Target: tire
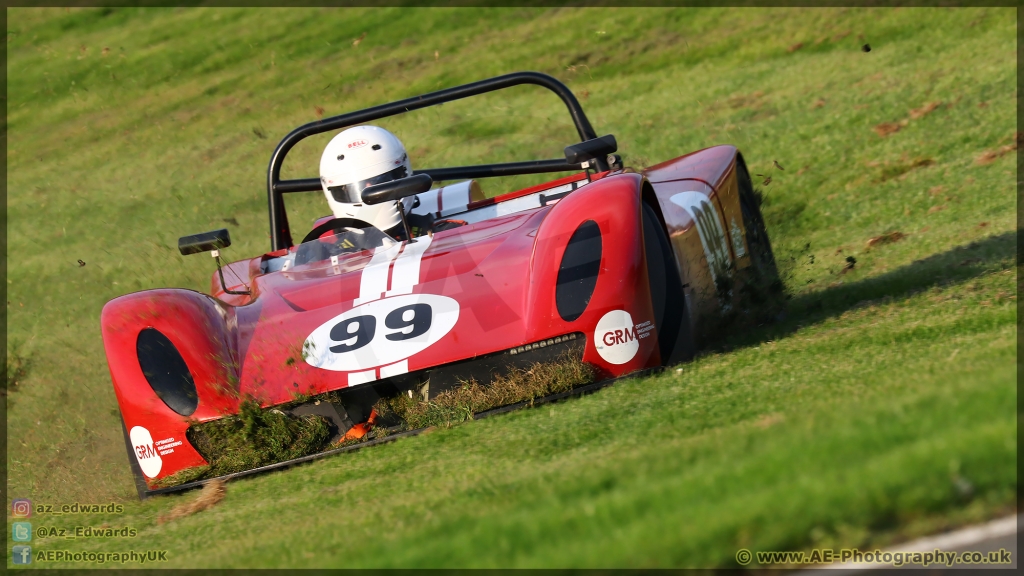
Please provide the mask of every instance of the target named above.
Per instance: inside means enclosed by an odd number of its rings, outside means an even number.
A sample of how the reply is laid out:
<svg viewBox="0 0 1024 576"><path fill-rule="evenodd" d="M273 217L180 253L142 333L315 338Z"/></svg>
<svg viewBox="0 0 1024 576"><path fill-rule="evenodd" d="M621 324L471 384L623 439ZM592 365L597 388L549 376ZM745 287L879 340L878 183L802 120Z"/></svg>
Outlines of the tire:
<svg viewBox="0 0 1024 576"><path fill-rule="evenodd" d="M769 321L775 318L782 310L785 298L784 286L781 280L761 210L761 194L754 190L750 176L741 157L737 157L737 176L741 211L745 229L747 244L752 263L750 276L747 283L749 289L745 291L748 300L747 307L752 308L759 321Z"/></svg>
<svg viewBox="0 0 1024 576"><path fill-rule="evenodd" d="M144 500L148 497L147 493L148 487L146 483L140 466L135 456L133 448L123 417L121 417L122 430L125 444L130 466L133 476L135 485L140 501Z"/></svg>
<svg viewBox="0 0 1024 576"><path fill-rule="evenodd" d="M663 367L691 360L696 352L684 294L673 252L667 236L654 210L645 201L642 205L642 220L644 245L650 291L660 352Z"/></svg>

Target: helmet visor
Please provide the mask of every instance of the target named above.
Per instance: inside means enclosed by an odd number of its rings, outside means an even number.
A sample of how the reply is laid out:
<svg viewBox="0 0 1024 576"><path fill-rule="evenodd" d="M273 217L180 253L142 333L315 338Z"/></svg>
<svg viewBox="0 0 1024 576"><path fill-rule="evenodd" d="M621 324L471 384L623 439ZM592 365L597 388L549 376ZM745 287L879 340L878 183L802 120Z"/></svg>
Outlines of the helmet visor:
<svg viewBox="0 0 1024 576"><path fill-rule="evenodd" d="M408 177L408 169L404 165L396 168L388 172L354 183L347 184L339 186L327 187L335 201L342 203L355 204L362 203L361 194L364 189L370 186Z"/></svg>

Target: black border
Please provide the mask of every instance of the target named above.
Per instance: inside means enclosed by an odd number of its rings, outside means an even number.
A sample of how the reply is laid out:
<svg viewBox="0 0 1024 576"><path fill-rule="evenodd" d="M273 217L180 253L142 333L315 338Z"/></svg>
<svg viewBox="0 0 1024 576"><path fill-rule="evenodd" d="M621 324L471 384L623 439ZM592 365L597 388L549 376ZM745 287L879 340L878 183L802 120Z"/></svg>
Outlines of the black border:
<svg viewBox="0 0 1024 576"><path fill-rule="evenodd" d="M629 1L619 0L602 1L590 0L563 3L544 0L517 2L506 0L491 2L476 0L452 0L442 1L412 0L406 1L384 0L377 2L366 0L348 0L320 1L300 0L287 7L314 7L327 6L350 7L543 7L571 6L582 7L823 7L1017 7L1017 132L1021 131L1020 125L1024 104L1020 92L1024 79L1021 63L1024 58L1024 31L1021 27L1020 1L1014 0L985 0L981 2L933 0L863 1L844 0L736 1L698 0L694 2L642 0ZM5 8L22 7L196 7L281 7L282 2L272 0L247 0L203 2L191 1L167 2L145 0L141 2L50 1L34 2L21 0L4 4ZM7 294L7 124L6 120L7 98L7 50L5 41L2 50L2 96L5 107L5 120L2 126L3 178L0 188L3 201L3 217L0 221L3 278L2 291L5 301ZM1017 157L1017 221L1017 258L1018 276L1024 269L1024 240L1020 223L1024 214L1024 160L1018 150ZM1024 409L1024 400L1021 396L1022 369L1021 354L1024 349L1024 325L1022 321L1024 305L1021 301L1022 285L1018 277L1017 294L1017 323L1018 355L1017 406L1018 416ZM8 487L7 396L0 393L4 433L0 435L0 443L5 459L0 468L1 490L9 507ZM118 570L118 573L188 574L200 571L211 574L237 572L224 569L212 570L196 569L151 570L135 569ZM1020 446L1024 433L1018 424L1017 449L1018 453L1018 480L1023 469L1019 456ZM337 573L338 569L305 569L305 573ZM3 342L5 366L7 358L7 333L6 328L0 336ZM650 570L618 570L600 570L603 573L646 572ZM558 573L596 573L594 570L559 570ZM7 305L2 311L4 328L8 325ZM411 570L388 570L388 574L415 573ZM6 31L8 20L5 9L0 17ZM1018 552L1021 548L1021 533L1018 525ZM102 568L89 573L103 573ZM767 568L759 572L774 572ZM684 568L670 571L683 572ZM727 569L714 569L716 573ZM370 574L374 570L361 570ZM244 572L257 572L251 569Z"/></svg>

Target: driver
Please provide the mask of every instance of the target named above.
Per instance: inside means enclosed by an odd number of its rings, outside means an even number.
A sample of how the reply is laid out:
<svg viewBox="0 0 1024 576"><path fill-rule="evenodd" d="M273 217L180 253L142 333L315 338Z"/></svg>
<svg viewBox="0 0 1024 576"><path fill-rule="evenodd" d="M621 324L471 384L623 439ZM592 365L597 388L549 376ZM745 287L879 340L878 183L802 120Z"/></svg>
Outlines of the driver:
<svg viewBox="0 0 1024 576"><path fill-rule="evenodd" d="M371 205L362 204L361 193L365 187L406 177L412 175L412 167L404 146L398 138L385 129L370 125L364 125L347 129L336 135L325 148L320 163L320 179L329 205L336 218L353 218L366 221L394 238L404 238L405 232L402 222L402 211L407 212L414 206L415 199L411 198Z"/></svg>

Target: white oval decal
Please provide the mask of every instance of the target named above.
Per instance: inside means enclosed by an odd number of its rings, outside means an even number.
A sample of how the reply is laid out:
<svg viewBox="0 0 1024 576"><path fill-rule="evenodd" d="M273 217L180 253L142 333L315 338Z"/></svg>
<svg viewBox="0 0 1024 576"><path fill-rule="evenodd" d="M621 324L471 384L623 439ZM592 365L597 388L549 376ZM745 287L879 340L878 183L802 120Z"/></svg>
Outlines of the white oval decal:
<svg viewBox="0 0 1024 576"><path fill-rule="evenodd" d="M146 428L139 426L134 426L129 433L131 443L142 472L149 478L153 478L158 475L162 467L162 460L154 446L152 435Z"/></svg>
<svg viewBox="0 0 1024 576"><path fill-rule="evenodd" d="M630 314L623 310L614 310L605 314L598 322L595 331L595 346L600 356L607 362L617 365L625 364L634 358L639 348L639 335L637 329L634 325Z"/></svg>
<svg viewBox="0 0 1024 576"><path fill-rule="evenodd" d="M445 336L456 325L460 310L459 302L451 298L432 294L407 294L362 304L322 324L309 335L303 345L303 357L309 365L327 370L347 372L366 370L404 360L424 350Z"/></svg>

